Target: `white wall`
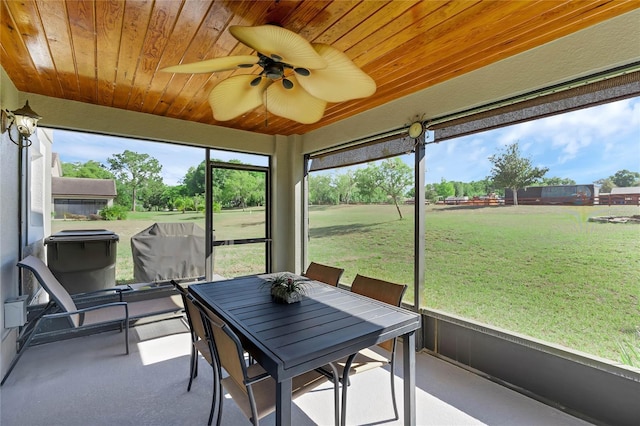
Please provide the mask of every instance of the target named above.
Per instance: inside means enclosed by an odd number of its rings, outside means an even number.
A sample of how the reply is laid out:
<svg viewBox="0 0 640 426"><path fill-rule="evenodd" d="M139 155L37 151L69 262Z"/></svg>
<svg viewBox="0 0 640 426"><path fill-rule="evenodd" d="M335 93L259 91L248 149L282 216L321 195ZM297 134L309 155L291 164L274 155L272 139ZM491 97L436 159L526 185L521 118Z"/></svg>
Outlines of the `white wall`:
<svg viewBox="0 0 640 426"><path fill-rule="evenodd" d="M19 147L10 140L8 131L0 135L0 301L0 336L1 346L0 371L3 375L15 354L17 328L10 329L4 328L4 301L17 296L19 292L19 272L16 264L19 259L20 245L18 216L21 205L18 189L19 179L23 179L23 220L25 224L23 232L23 256L34 254L42 258L44 257L43 239L50 234L51 150L51 135L39 130L37 134L30 136L31 146L23 149L23 174L20 178L18 169ZM14 110L22 106L24 102L4 71L0 67L0 109ZM22 287L26 293L34 293L38 288L31 275L25 275ZM18 140L15 128L13 130L14 139Z"/></svg>
<svg viewBox="0 0 640 426"><path fill-rule="evenodd" d="M17 188L18 184L18 147L11 142L6 132L0 135L0 273L0 340L1 344L0 357L0 371L3 375L15 353L16 329L4 329L4 300L18 295L17 287L18 277L16 265L18 258L18 234L17 230L18 202ZM4 71L0 67L0 109L14 110L20 107L17 90Z"/></svg>

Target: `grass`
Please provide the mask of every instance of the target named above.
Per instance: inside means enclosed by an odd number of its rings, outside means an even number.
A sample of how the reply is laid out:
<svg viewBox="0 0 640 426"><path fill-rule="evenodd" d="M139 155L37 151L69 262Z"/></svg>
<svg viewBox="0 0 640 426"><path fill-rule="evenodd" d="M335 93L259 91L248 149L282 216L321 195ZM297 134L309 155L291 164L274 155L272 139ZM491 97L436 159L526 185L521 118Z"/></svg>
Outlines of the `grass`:
<svg viewBox="0 0 640 426"><path fill-rule="evenodd" d="M629 206L599 207L532 206L475 208L429 206L426 213L426 275L422 306L441 310L616 361L633 359L633 348L640 348L640 338L636 331L640 323L640 226L587 222L590 216L638 214L638 208ZM342 282L351 282L357 273L409 284L407 298L413 298L413 219L411 207L405 206L405 219L399 221L394 206L337 206L312 208L310 214L311 239L309 247L310 259L345 268ZM640 359L632 364L640 367Z"/></svg>
<svg viewBox="0 0 640 426"><path fill-rule="evenodd" d="M452 207L428 206L426 211L425 242L426 279L422 296L422 306L437 309L602 357L640 367L640 275L640 226L631 224L614 224L587 222L590 216L640 214L637 206L584 206ZM405 219L399 220L394 206L343 206L311 206L310 211L309 259L345 268L341 282L350 283L357 273L408 284L407 299L413 298L413 206L402 206ZM116 273L118 282L131 282L133 274L129 237L156 222L194 221L204 228L204 215L200 213L161 212L157 213L132 213L126 221L102 222L53 221L53 230L106 228L120 235ZM259 244L216 247L214 271L227 277L264 271L264 246ZM264 237L264 208L244 211L226 211L215 215L215 239Z"/></svg>

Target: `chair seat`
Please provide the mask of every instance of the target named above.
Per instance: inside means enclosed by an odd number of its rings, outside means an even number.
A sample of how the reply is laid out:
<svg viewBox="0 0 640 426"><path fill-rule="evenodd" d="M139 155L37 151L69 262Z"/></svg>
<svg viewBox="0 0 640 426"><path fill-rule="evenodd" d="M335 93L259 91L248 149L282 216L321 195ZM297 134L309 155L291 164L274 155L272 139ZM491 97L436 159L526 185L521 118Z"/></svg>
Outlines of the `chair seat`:
<svg viewBox="0 0 640 426"><path fill-rule="evenodd" d="M383 355L375 351L370 348L366 348L358 352L353 361L349 372L349 376L380 367L388 365L390 361L389 357ZM345 358L335 363L341 373L343 371L346 364L347 359Z"/></svg>
<svg viewBox="0 0 640 426"><path fill-rule="evenodd" d="M96 310L90 311L84 313L84 320L82 324L84 326L92 325L96 324L120 321L125 319L125 309L124 304L120 306L113 306Z"/></svg>
<svg viewBox="0 0 640 426"><path fill-rule="evenodd" d="M128 302L129 315L130 319L147 316L151 313L170 312L177 312L183 309L183 305L180 295L174 295L165 297L138 301L132 302ZM113 322L125 319L125 311L123 306L113 306L92 311L89 311L84 314L84 320L82 325L86 326L108 322Z"/></svg>
<svg viewBox="0 0 640 426"><path fill-rule="evenodd" d="M273 378L269 377L252 384L253 393L259 418L262 418L275 411L275 394L276 383ZM326 376L316 371L311 371L295 377L292 379L292 398L296 398L322 384L328 380ZM238 384L230 375L221 381L224 387L249 420L252 416L250 404L246 388L243 384ZM249 377L256 377L265 373L265 370L258 364L253 364L246 368Z"/></svg>
<svg viewBox="0 0 640 426"><path fill-rule="evenodd" d="M128 302L130 318L136 318L148 316L151 313L174 312L182 311L185 308L180 294L175 295L167 296L144 300Z"/></svg>

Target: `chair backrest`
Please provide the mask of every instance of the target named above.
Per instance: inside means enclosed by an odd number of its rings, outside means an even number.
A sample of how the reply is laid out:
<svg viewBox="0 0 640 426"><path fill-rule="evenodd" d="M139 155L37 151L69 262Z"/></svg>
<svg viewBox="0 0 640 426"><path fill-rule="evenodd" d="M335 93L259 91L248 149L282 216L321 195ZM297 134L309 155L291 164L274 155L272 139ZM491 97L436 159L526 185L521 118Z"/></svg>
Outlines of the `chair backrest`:
<svg viewBox="0 0 640 426"><path fill-rule="evenodd" d="M68 292L57 279L43 261L33 255L29 255L24 259L18 262L17 266L31 271L34 275L42 287L49 295L52 300L57 304L59 308L67 312L77 311L76 305ZM69 319L73 327L77 327L81 324L79 315L69 315Z"/></svg>
<svg viewBox="0 0 640 426"><path fill-rule="evenodd" d="M240 340L224 321L210 310L200 304L199 309L201 310L203 321L207 321L210 332L210 339L215 347L214 349L219 363L226 371L239 388L249 397L246 385L248 378L246 366L244 359L244 351Z"/></svg>
<svg viewBox="0 0 640 426"><path fill-rule="evenodd" d="M204 323L199 308L197 307L189 296L186 288L182 287L179 283L172 279L171 282L182 298L186 313L188 322L191 330L197 338L204 340L207 338Z"/></svg>
<svg viewBox="0 0 640 426"><path fill-rule="evenodd" d="M343 275L344 269L339 268L321 264L313 262L311 262L305 273L302 275L313 280L319 281L334 286L338 286L340 277Z"/></svg>
<svg viewBox="0 0 640 426"><path fill-rule="evenodd" d="M399 284L374 278L364 276L357 274L353 282L351 288L352 292L363 295L394 306L400 306L404 294L408 286ZM379 344L379 346L388 351L393 351L393 339Z"/></svg>

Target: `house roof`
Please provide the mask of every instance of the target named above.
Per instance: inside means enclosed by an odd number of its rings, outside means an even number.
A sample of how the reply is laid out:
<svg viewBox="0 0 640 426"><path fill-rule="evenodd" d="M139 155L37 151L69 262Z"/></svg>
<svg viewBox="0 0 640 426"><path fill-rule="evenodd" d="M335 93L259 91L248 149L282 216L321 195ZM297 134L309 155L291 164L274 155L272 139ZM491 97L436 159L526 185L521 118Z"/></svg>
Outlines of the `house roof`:
<svg viewBox="0 0 640 426"><path fill-rule="evenodd" d="M612 188L610 194L613 195L621 195L636 194L640 194L640 186L635 186L637 187L618 187Z"/></svg>
<svg viewBox="0 0 640 426"><path fill-rule="evenodd" d="M67 196L84 196L88 198L94 197L103 198L114 198L117 194L115 181L111 179L72 178L70 177L52 177L52 196L59 198Z"/></svg>

